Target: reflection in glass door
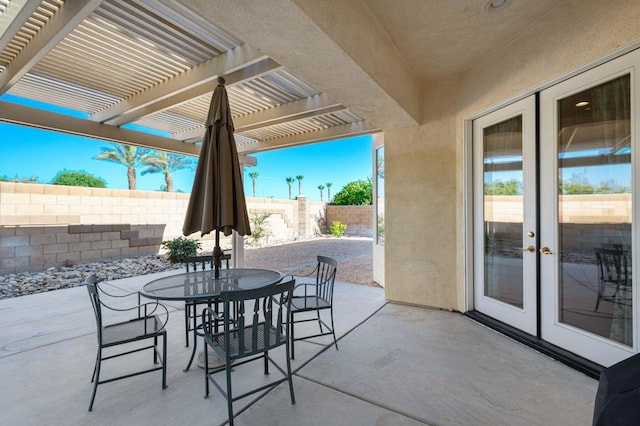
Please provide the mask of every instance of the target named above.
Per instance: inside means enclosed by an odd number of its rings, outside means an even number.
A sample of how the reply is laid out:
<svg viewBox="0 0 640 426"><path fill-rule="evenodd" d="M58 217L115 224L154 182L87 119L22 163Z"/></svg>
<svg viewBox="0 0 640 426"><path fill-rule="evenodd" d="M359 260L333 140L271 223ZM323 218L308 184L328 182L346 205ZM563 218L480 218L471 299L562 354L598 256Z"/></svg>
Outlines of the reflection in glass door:
<svg viewBox="0 0 640 426"><path fill-rule="evenodd" d="M534 98L529 98L474 121L474 187L476 212L474 216L475 223L474 278L474 303L477 310L532 334L536 332L535 301L536 269L535 225L535 167Z"/></svg>
<svg viewBox="0 0 640 426"><path fill-rule="evenodd" d="M632 75L628 71L614 72L623 66L613 62L549 89L541 94L542 132L541 158L550 160L541 162L541 276L542 338L606 366L628 357L634 350L634 295L632 275L633 235L633 171L634 139L631 131L633 114ZM589 87L589 81L601 81Z"/></svg>

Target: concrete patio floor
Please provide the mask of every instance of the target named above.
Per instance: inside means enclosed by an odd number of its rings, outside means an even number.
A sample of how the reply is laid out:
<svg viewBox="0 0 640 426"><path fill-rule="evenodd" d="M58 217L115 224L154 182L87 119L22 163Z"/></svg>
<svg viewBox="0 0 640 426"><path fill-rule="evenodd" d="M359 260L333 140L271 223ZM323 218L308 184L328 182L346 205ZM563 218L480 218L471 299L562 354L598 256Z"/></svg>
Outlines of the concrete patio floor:
<svg viewBox="0 0 640 426"><path fill-rule="evenodd" d="M398 425L425 424L454 425L590 425L597 385L596 381L456 313L386 303L382 288L337 282L335 292L335 309L339 351L332 347L330 337L296 343L296 358L293 362L296 405L291 405L286 384L255 398L248 398L234 404L238 425ZM202 369L195 366L183 373L190 351L184 344L182 303L169 303L171 313L168 325L168 389L162 390L159 372L99 386L93 412L87 412L92 386L90 380L96 348L95 325L86 289L81 287L0 301L0 425L219 425L227 422L226 403L213 387L210 399L204 399L204 377ZM109 282L113 289L136 290L150 280L180 270ZM126 362L115 361L104 363L107 375L121 368L149 365L151 354L144 353ZM261 378L261 366L258 362L253 369L238 371L237 382L241 385Z"/></svg>

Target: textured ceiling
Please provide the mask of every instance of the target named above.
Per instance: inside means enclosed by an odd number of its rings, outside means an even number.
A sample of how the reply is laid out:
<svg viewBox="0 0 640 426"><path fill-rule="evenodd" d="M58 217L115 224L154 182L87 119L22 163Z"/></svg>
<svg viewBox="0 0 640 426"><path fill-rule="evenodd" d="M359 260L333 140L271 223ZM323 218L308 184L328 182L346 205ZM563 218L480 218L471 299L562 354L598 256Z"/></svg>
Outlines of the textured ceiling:
<svg viewBox="0 0 640 426"><path fill-rule="evenodd" d="M559 4L568 2L560 0L510 0L505 8L493 9L487 6L489 0L365 0L368 7L389 36L414 73L422 82L426 82L464 73L496 47L510 43L529 27L549 13Z"/></svg>

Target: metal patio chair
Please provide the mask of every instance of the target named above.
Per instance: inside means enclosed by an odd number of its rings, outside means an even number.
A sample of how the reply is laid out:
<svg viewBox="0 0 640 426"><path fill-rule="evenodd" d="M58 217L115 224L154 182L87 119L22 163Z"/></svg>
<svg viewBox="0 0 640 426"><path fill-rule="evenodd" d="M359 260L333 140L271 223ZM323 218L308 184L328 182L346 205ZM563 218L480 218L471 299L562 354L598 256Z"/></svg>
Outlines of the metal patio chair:
<svg viewBox="0 0 640 426"><path fill-rule="evenodd" d="M132 296L139 296L138 292L121 295L110 294L100 287L96 275L90 275L87 280L86 285L94 311L96 322L98 347L94 369L91 380L94 384L89 410L92 411L98 385L107 383L155 371L162 370L162 388L166 389L166 352L167 346L165 326L168 320L168 311L166 307L156 302L143 303L124 309L108 306L101 298L101 294L113 298L122 298ZM141 351L152 348L154 365L160 361L161 365L147 369L102 380L100 379L102 361L107 360ZM108 325L104 324L104 314L109 311L120 312L137 311L136 317L131 320L113 323ZM103 350L134 343L153 339L153 343L142 347L123 348L124 352L120 352L104 356ZM158 347L158 336L163 338L161 355ZM164 321L160 317L164 315Z"/></svg>
<svg viewBox="0 0 640 426"><path fill-rule="evenodd" d="M294 359L295 355L295 341L309 339L332 334L336 350L338 349L335 331L333 313L333 293L337 267L337 260L323 256L317 256L317 265L315 269L308 274L303 276L292 276L293 279L300 280L305 278L312 277L315 273L315 282L301 282L295 286L291 304L291 321L290 325L291 343L291 358ZM301 337L295 337L294 329L296 324L312 321L317 321L320 329L319 333L308 335ZM321 311L329 311L330 315L330 327L321 317ZM315 313L315 318L309 318L306 314ZM304 315L304 317L296 320L296 316Z"/></svg>
<svg viewBox="0 0 640 426"><path fill-rule="evenodd" d="M290 310L291 296L295 281L288 282L255 289L221 292L220 299L223 305L223 314L206 307L202 314L205 345L205 398L209 396L209 382L213 384L227 400L229 424L233 426L233 402L263 390L272 388L288 380L291 403L295 402L289 353L290 347L287 323L290 319ZM234 397L232 389L232 371L236 371L240 366L260 359L264 359L264 374L269 375L269 364L273 364L283 376ZM269 351L283 346L285 347L286 370L282 367L269 355ZM220 357L225 360L224 366L209 369L209 360L206 354L208 346ZM221 385L216 378L223 370L226 374L226 386ZM220 332L215 331L217 322L222 322L224 330ZM235 304L238 309L235 317L229 315Z"/></svg>
<svg viewBox="0 0 640 426"><path fill-rule="evenodd" d="M189 333L194 330L194 327L197 327L197 312L198 306L207 306L211 307L214 302L213 300L209 301L186 302L184 311L185 315L185 347L189 347ZM187 272L201 270L214 269L214 257L211 255L204 255L202 256L193 256L185 257L182 262L185 266ZM229 262L231 257L231 253L224 253L221 260L226 262L226 268L229 269Z"/></svg>
<svg viewBox="0 0 640 426"><path fill-rule="evenodd" d="M622 249L595 248L598 272L598 280L597 299L595 309L596 312L599 307L601 300L614 301L619 290L626 287L631 284L630 273L631 273L628 255L626 255ZM613 287L613 293L607 296L607 287Z"/></svg>

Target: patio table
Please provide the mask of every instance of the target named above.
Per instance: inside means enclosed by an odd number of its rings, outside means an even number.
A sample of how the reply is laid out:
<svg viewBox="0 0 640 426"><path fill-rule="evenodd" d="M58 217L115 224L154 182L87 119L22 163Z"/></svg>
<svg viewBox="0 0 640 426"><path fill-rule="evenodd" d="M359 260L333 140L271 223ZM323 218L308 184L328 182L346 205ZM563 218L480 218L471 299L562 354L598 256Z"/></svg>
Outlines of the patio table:
<svg viewBox="0 0 640 426"><path fill-rule="evenodd" d="M197 302L215 302L221 292L228 291L250 290L276 284L282 280L283 275L276 271L263 269L236 268L238 269L219 269L219 278L215 278L213 270L187 272L168 276L151 281L143 286L140 292L144 297L155 300ZM196 352L198 331L197 315L194 315L194 340L192 352L188 363L184 371L188 371L193 361Z"/></svg>

